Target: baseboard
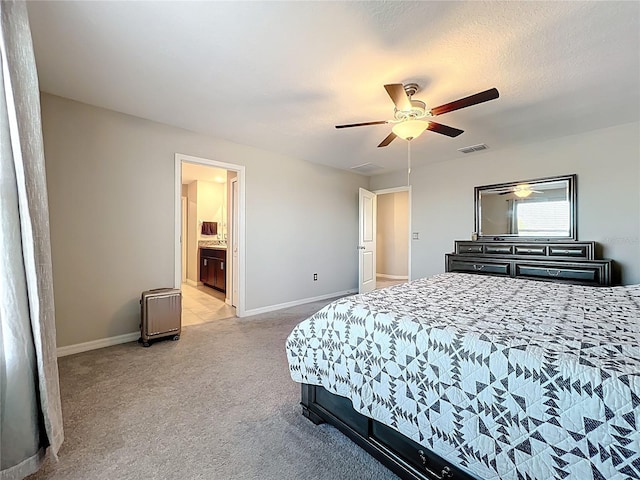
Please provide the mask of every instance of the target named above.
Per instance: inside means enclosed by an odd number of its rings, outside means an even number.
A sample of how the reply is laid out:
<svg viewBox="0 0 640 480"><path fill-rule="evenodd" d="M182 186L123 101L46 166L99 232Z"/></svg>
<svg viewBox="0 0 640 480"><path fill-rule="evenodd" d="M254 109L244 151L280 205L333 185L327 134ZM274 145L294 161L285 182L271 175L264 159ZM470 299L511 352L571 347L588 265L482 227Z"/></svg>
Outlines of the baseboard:
<svg viewBox="0 0 640 480"><path fill-rule="evenodd" d="M243 317L266 313L282 309L309 303L352 294L357 293L356 288L351 290L341 291L319 296L274 305L247 310L245 310Z"/></svg>
<svg viewBox="0 0 640 480"><path fill-rule="evenodd" d="M61 357L83 352L134 341L136 341L140 336L140 331L101 339L68 346L58 347L57 350L57 356Z"/></svg>
<svg viewBox="0 0 640 480"><path fill-rule="evenodd" d="M57 356L61 357L92 350L135 341L140 337L140 332L134 332L126 334L101 339L57 348ZM304 304L357 293L357 290L353 289L304 299L249 310L245 310L243 317L266 313Z"/></svg>
<svg viewBox="0 0 640 480"><path fill-rule="evenodd" d="M200 282L194 281L190 279L187 279L186 281L187 285L194 286L192 287L197 287L198 285L202 285L202 283Z"/></svg>
<svg viewBox="0 0 640 480"><path fill-rule="evenodd" d="M388 275L389 274L376 273L376 277L385 278L383 279L400 280L408 280L408 276Z"/></svg>

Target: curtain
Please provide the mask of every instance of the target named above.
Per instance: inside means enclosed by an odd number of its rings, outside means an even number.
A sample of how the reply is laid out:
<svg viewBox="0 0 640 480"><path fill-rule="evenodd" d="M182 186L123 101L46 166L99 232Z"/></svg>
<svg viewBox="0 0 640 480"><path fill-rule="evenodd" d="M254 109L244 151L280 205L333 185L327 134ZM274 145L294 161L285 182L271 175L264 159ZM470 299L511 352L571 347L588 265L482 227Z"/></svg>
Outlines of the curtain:
<svg viewBox="0 0 640 480"><path fill-rule="evenodd" d="M0 480L20 479L36 471L40 466L48 449L54 459L63 440L62 420L57 367L48 209L38 84L26 6L23 1L0 1L0 46L1 62L0 77L2 89L0 98Z"/></svg>

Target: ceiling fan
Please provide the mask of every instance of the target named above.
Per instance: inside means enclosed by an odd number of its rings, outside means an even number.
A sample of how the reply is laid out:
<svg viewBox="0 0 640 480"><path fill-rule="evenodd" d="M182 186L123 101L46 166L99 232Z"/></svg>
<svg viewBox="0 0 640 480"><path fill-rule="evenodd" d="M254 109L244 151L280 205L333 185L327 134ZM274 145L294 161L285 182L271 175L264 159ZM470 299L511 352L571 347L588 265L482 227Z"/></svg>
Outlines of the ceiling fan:
<svg viewBox="0 0 640 480"><path fill-rule="evenodd" d="M388 120L340 125L336 125L336 129L383 124L394 124L392 131L377 147L387 147L397 136L406 140L411 140L418 137L425 129L451 137L455 137L463 133L462 130L434 122L430 120L436 116L498 98L500 93L494 88L427 110L426 104L422 101L412 99L413 95L418 91L419 87L415 82L406 84L388 84L384 86L395 105L393 120Z"/></svg>
<svg viewBox="0 0 640 480"><path fill-rule="evenodd" d="M498 195L504 195L512 193L516 196L520 198L525 198L529 197L532 193L539 194L544 192L536 190L531 189L530 184L520 184L513 187L511 187L503 191L498 193Z"/></svg>

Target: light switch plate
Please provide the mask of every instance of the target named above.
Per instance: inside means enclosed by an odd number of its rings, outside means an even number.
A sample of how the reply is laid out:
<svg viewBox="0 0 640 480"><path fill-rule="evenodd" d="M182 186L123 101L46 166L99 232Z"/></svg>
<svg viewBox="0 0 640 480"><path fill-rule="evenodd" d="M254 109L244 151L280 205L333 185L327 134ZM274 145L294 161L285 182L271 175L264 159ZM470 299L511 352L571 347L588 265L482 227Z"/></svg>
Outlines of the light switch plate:
<svg viewBox="0 0 640 480"><path fill-rule="evenodd" d="M419 232L413 232L412 235L412 239L415 240L419 240Z"/></svg>

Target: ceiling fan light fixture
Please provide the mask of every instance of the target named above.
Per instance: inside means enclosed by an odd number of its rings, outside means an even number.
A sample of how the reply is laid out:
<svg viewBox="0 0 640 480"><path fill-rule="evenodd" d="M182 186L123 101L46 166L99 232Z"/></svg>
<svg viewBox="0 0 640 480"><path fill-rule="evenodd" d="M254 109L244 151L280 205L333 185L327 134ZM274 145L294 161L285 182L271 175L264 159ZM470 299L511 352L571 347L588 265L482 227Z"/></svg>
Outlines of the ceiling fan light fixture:
<svg viewBox="0 0 640 480"><path fill-rule="evenodd" d="M429 126L429 122L422 120L405 120L405 121L395 124L392 129L393 133L397 136L405 140L411 140L416 138L422 134Z"/></svg>
<svg viewBox="0 0 640 480"><path fill-rule="evenodd" d="M529 184L523 184L521 185L517 185L514 189L514 193L517 197L521 198L525 198L529 197L532 193L532 189L531 191Z"/></svg>

